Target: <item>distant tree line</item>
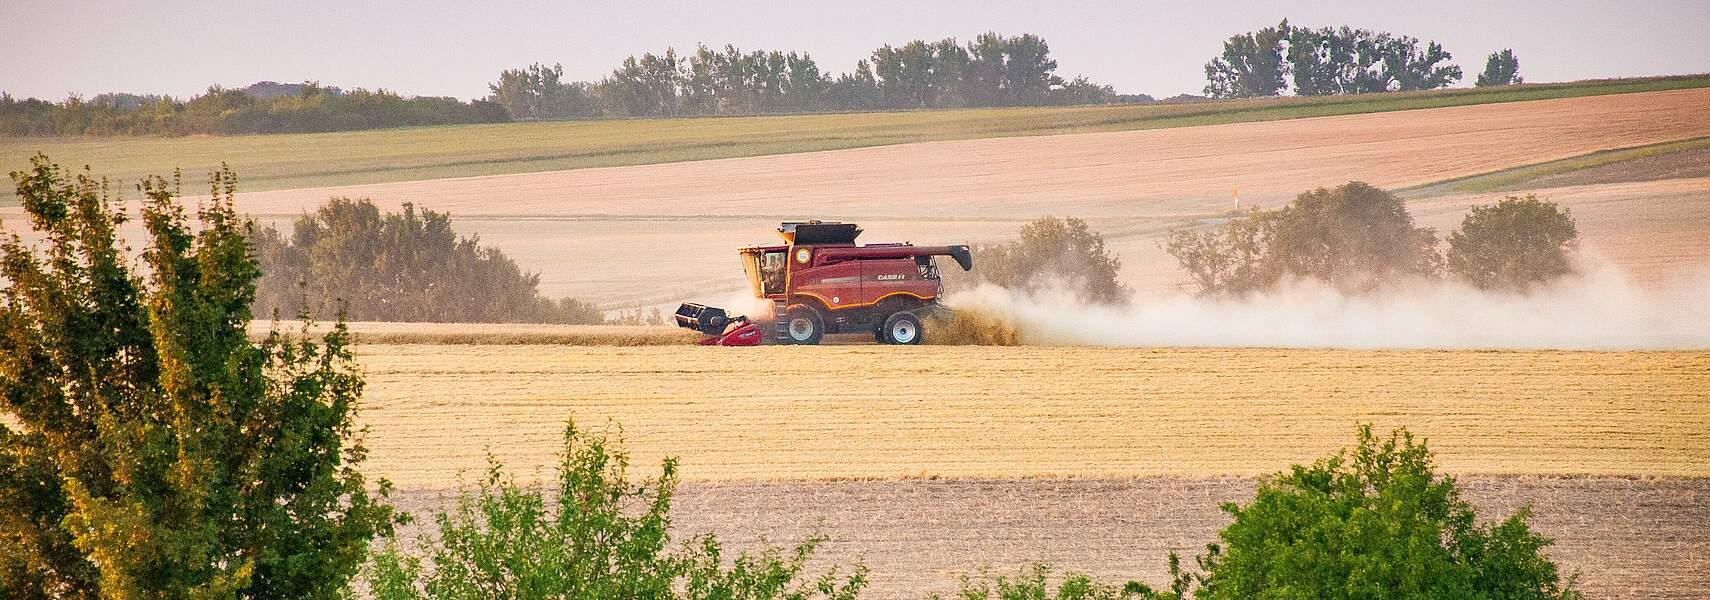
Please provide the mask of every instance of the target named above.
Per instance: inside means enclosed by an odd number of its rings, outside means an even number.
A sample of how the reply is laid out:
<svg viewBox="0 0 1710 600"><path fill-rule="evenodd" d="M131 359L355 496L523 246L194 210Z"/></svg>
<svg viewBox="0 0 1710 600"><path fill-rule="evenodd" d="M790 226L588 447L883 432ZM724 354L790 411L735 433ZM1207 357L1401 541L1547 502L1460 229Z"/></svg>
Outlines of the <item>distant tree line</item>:
<svg viewBox="0 0 1710 600"><path fill-rule="evenodd" d="M1285 19L1276 26L1232 36L1224 44L1223 53L1204 65L1208 82L1203 91L1212 98L1241 98L1275 96L1288 91L1301 96L1313 96L1435 89L1452 85L1462 78L1462 68L1449 62L1453 56L1436 41L1422 42L1414 37L1345 26L1314 28L1293 26ZM1502 85L1522 82L1517 72L1518 63L1510 49L1491 56L1486 74L1479 77L1479 85Z"/></svg>
<svg viewBox="0 0 1710 600"><path fill-rule="evenodd" d="M15 136L74 135L159 135L297 133L344 131L407 126L503 122L511 119L501 106L489 100L466 102L447 97L404 97L387 90L343 90L311 83L285 85L263 82L242 90L212 86L203 94L184 100L168 96L125 94L102 94L86 100L75 95L57 103L32 98L21 100L0 92L0 135ZM280 93L281 88L295 93Z"/></svg>
<svg viewBox="0 0 1710 600"><path fill-rule="evenodd" d="M725 115L750 115L818 112L1151 102L1150 95L1117 95L1112 88L1081 77L1063 80L1043 38L1030 34L1011 37L988 32L963 45L953 38L881 46L847 73L832 75L805 52L699 48L683 56L673 50L628 57L603 80L565 81L562 66L537 64L501 72L486 98L465 102L450 97L405 97L387 90L346 90L314 83L280 84L265 81L239 90L216 86L186 100L167 96L112 93L86 99L76 95L58 102L0 94L0 136L81 135L165 135L329 132L393 127L544 120Z"/></svg>
<svg viewBox="0 0 1710 600"><path fill-rule="evenodd" d="M517 120L768 114L810 112L1117 103L1123 101L1151 101L1147 96L1118 96L1111 87L1080 77L1067 81L1056 74L1057 65L1044 39L1031 33L1012 37L986 32L965 45L950 37L933 42L916 40L898 46L884 45L856 64L851 72L835 75L822 69L807 52L743 50L729 44L718 50L701 45L691 54L679 55L674 49L628 57L608 77L596 82L564 82L562 67L538 64L503 72L491 86L492 98Z"/></svg>
<svg viewBox="0 0 1710 600"><path fill-rule="evenodd" d="M256 282L255 311L257 315L336 317L340 309L352 320L423 322L514 322L596 324L603 322L603 313L591 304L570 298L554 300L538 294L539 274L527 273L496 248L481 246L477 237L459 237L452 228L448 214L404 205L403 212L382 214L371 201L334 198L316 212L298 219L289 239L272 227L256 229L249 238L263 274Z"/></svg>

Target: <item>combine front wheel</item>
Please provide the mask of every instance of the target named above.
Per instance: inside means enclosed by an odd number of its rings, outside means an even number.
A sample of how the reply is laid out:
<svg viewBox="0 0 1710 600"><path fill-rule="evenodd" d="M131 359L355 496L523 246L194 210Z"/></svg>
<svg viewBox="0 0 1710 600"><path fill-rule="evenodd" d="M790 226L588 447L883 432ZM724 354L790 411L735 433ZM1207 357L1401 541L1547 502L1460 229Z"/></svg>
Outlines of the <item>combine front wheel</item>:
<svg viewBox="0 0 1710 600"><path fill-rule="evenodd" d="M922 336L922 328L920 319L914 314L910 312L896 312L886 319L880 331L880 335L885 343L903 345L912 345L920 343Z"/></svg>
<svg viewBox="0 0 1710 600"><path fill-rule="evenodd" d="M784 319L785 324L784 333L788 342L795 344L818 344L823 336L825 327L823 319L816 310L808 306L796 305L787 310Z"/></svg>

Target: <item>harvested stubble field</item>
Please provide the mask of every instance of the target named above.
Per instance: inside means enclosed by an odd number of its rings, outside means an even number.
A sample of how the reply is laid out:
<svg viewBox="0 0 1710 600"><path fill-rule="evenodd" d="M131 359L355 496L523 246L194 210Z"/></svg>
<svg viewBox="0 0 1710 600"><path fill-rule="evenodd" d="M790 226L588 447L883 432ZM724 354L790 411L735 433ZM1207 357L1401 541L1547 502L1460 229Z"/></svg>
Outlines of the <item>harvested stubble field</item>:
<svg viewBox="0 0 1710 600"><path fill-rule="evenodd" d="M674 327L606 325L574 325L499 323L417 323L395 322L350 322L346 324L356 344L504 345L541 344L568 346L628 347L633 346L681 346L694 343L700 337L693 332ZM252 338L263 338L273 329L290 336L303 332L299 322L251 321L249 330ZM324 335L332 326L327 323L318 323L307 329L310 336Z"/></svg>
<svg viewBox="0 0 1710 600"><path fill-rule="evenodd" d="M365 414L376 472L404 486L440 486L481 467L484 447L525 472L551 465L566 416L595 427L609 419L621 424L640 464L654 464L667 453L680 456L691 479L852 479L882 477L1146 476L1259 475L1345 445L1358 421L1386 428L1405 424L1437 445L1442 465L1451 472L1480 474L1710 476L1710 352L1536 352L863 346L750 348L385 345L359 348L371 379Z"/></svg>
<svg viewBox="0 0 1710 600"><path fill-rule="evenodd" d="M1531 502L1539 512L1536 525L1559 541L1553 552L1598 598L1697 597L1710 587L1710 355L1705 352L1542 352L990 347L764 347L758 348L369 345L358 348L371 377L365 413L373 470L401 484L405 509L426 510L463 477L477 475L487 449L524 477L549 476L565 416L596 429L609 419L620 423L639 472L649 474L666 454L680 456L687 483L679 496L676 526L684 533L715 531L740 547L797 539L819 529L830 536L825 561L865 560L874 570L874 598L918 598L984 566L1007 570L1035 558L1108 577L1162 578L1165 551L1197 551L1225 521L1215 506L1250 496L1254 478L1347 445L1356 422L1407 426L1430 440L1445 471L1467 477L1469 498L1498 516Z"/></svg>

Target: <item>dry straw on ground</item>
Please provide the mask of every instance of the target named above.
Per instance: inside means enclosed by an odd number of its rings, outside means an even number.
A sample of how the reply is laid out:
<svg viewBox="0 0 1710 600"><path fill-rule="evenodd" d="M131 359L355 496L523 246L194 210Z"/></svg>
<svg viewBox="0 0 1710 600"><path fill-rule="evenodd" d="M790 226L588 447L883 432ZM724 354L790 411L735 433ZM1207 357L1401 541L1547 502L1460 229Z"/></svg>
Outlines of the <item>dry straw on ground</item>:
<svg viewBox="0 0 1710 600"><path fill-rule="evenodd" d="M368 345L358 350L370 378L362 421L370 428L371 469L405 486L443 486L481 468L486 448L523 473L551 467L566 416L595 427L609 420L621 424L639 465L652 465L667 454L681 457L687 477L698 479L849 479L926 476L951 477L1205 475L1252 476L1344 446L1355 423L1369 421L1381 428L1404 425L1431 439L1448 471L1462 473L1710 476L1710 352L1583 352L1381 351L942 346L776 346L760 348Z"/></svg>

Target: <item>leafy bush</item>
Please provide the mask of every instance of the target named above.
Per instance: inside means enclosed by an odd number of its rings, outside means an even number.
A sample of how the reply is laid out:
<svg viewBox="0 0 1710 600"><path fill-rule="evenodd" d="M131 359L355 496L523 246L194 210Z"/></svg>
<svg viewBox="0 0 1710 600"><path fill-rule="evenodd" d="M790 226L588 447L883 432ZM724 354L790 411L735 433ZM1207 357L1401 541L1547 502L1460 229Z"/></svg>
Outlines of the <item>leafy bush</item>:
<svg viewBox="0 0 1710 600"><path fill-rule="evenodd" d="M393 539L375 558L367 577L375 600L523 598L612 598L758 600L824 598L828 600L852 600L867 583L864 566L842 579L833 569L812 580L802 580L806 565L822 538L810 538L787 551L769 547L756 554L740 553L726 568L721 543L709 535L693 539L672 551L669 532L671 499L677 483L675 459L665 459L661 477L633 485L628 478L628 454L606 436L579 431L572 422L565 425L565 448L553 496L518 484L490 457L488 475L476 488L463 490L453 506L432 516L438 535L424 537L414 552Z"/></svg>
<svg viewBox="0 0 1710 600"><path fill-rule="evenodd" d="M1053 593L1049 580L1050 568L1042 563L1036 563L1022 569L1014 575L987 575L977 578L963 577L956 597L965 600L1114 600L1141 597L1136 583L1124 588L1098 583L1086 575L1072 572L1064 574ZM940 594L932 594L932 600L944 600Z"/></svg>
<svg viewBox="0 0 1710 600"><path fill-rule="evenodd" d="M1540 552L1551 542L1531 531L1525 522L1531 513L1524 509L1493 526L1480 524L1471 506L1461 499L1454 478L1436 475L1430 451L1403 428L1380 440L1367 424L1359 429L1357 447L1262 481L1252 504L1222 506L1235 520L1219 534L1222 544L1208 546L1195 598L1206 600L1274 597L1333 598L1577 599L1571 579L1562 583L1555 565Z"/></svg>
<svg viewBox="0 0 1710 600"><path fill-rule="evenodd" d="M1558 278L1573 272L1568 253L1577 237L1576 225L1570 214L1553 203L1539 200L1533 194L1523 198L1510 196L1497 204L1475 207L1449 239L1448 266L1450 272L1481 288L1496 288L1522 291L1534 284Z"/></svg>
<svg viewBox="0 0 1710 600"><path fill-rule="evenodd" d="M1076 218L1045 217L1021 227L1019 239L1007 243L979 246L974 249L972 280L958 285L985 282L1015 290L1032 292L1060 286L1073 292L1083 301L1103 303L1121 302L1128 292L1119 282L1120 261L1107 250L1101 235L1090 230L1085 222Z"/></svg>
<svg viewBox="0 0 1710 600"><path fill-rule="evenodd" d="M1272 288L1286 276L1323 280L1345 291L1370 291L1400 276L1434 276L1440 268L1441 258L1436 249L1437 237L1429 228L1417 228L1401 200L1389 193L1358 181L1330 189L1321 188L1299 195L1291 205L1271 211L1258 211L1226 223L1222 228L1206 232L1178 231L1171 234L1166 248L1191 275L1203 294L1242 294Z"/></svg>
<svg viewBox="0 0 1710 600"><path fill-rule="evenodd" d="M1169 554L1170 590L1162 591L1132 580L1119 588L1075 573L1066 574L1052 594L1045 565L1034 565L1011 577L964 579L958 596L966 600L1098 600L1122 598L1145 600L1245 600L1255 598L1400 598L1472 600L1569 600L1579 598L1572 576L1563 582L1554 563L1541 553L1551 541L1532 532L1526 522L1531 513L1526 508L1494 525L1482 525L1470 505L1461 499L1454 478L1436 474L1429 449L1403 428L1380 440L1366 424L1358 429L1356 447L1261 481L1254 500L1245 507L1231 503L1221 506L1235 520L1218 534L1221 542L1207 545L1207 554L1197 557L1198 573L1183 570L1178 554Z"/></svg>
<svg viewBox="0 0 1710 600"><path fill-rule="evenodd" d="M151 177L142 183L146 278L132 271L114 230L124 218L103 182L67 173L38 154L30 171L11 174L33 226L47 236L45 258L13 235L1 251L6 287L0 290L0 596L20 598L342 598L374 535L389 533L395 523L383 479L374 498L359 470L366 453L354 420L364 381L351 356L342 321L319 344L274 333L258 346L246 337L257 270L243 236L248 226L231 208L236 177L227 169L212 174L212 194L193 232L178 201L177 183Z"/></svg>
<svg viewBox="0 0 1710 600"><path fill-rule="evenodd" d="M271 227L256 232L251 239L264 274L258 285L256 311L268 313L324 315L342 309L354 320L437 322L540 322L592 325L603 321L603 313L590 304L568 298L555 301L538 295L539 274L525 273L498 249L480 246L478 238L456 236L447 214L429 210L418 212L408 203L402 213L381 214L372 201L334 198L315 213L298 219L289 241Z"/></svg>

